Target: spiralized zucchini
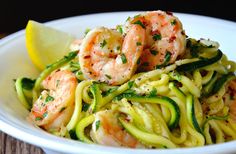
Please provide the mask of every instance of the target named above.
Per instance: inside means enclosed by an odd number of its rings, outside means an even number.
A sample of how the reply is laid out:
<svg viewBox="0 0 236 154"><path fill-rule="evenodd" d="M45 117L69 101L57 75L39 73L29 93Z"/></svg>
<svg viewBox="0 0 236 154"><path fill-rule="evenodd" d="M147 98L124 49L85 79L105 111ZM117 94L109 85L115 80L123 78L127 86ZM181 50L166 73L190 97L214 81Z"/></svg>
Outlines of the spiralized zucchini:
<svg viewBox="0 0 236 154"><path fill-rule="evenodd" d="M236 102L236 94L232 95L232 91L230 91L229 84L235 77L236 64L228 59L218 48L218 43L205 40L197 41L193 39L189 39L186 54L182 59L165 67L147 72L136 73L129 81L119 86L113 86L84 78L79 66L78 61L75 57L76 53L74 52L46 68L33 83L35 85L30 89L25 88L26 84L22 82L23 78L17 79L15 84L17 93L19 99L26 108L30 110L35 101L39 98L39 93L43 90L41 86L42 81L55 70L62 69L69 70L74 73L79 82L75 91L74 110L72 115L66 126L65 126L73 139L73 131L79 141L90 143L98 143L90 133L96 124L96 129L103 124L95 120L98 113L102 111L112 111L116 117L121 129L139 141L143 148L166 148L187 147L202 146L216 143L220 143L236 139L236 120L232 115L230 105ZM192 47L197 45L197 49Z"/></svg>

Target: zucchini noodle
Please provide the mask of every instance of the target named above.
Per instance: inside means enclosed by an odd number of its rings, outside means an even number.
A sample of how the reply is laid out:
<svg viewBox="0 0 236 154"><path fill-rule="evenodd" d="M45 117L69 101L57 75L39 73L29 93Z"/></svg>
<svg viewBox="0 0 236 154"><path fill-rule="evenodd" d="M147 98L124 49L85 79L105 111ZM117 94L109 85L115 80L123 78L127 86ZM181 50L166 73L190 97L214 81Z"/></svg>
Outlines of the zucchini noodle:
<svg viewBox="0 0 236 154"><path fill-rule="evenodd" d="M189 147L201 146L229 141L236 139L236 118L234 120L235 108L231 107L236 101L236 91L232 90L231 84L236 83L235 76L236 65L233 61L229 61L225 55L218 48L220 44L206 40L197 41L193 39L187 39L188 44L185 55L171 64L165 65L161 68L146 72L137 72L127 81L120 85L116 86L86 78L82 71L77 57L76 59L77 52L73 52L49 66L42 72L36 80L32 80L23 78L18 78L15 83L16 91L19 99L24 106L29 110L35 105L35 102L43 99L43 91L50 91L42 86L43 81L54 72L62 70L66 70L72 72L77 81L73 99L71 114L68 119L61 127L67 130L66 137L78 140L89 144L96 143L100 143L99 135L103 134L104 145L108 136L110 140L107 144L120 141L125 142L123 138L132 136L132 141L137 140L138 144L141 148L166 148ZM57 115L58 116L68 113L67 106L63 106L60 110ZM48 95L44 101L53 101L57 98ZM110 117L106 117L101 114L111 113ZM28 83L33 84L33 87L27 88ZM46 129L49 125L43 125L42 128ZM108 125L110 121L113 125ZM56 134L60 135L60 130ZM43 120L38 118L37 120Z"/></svg>

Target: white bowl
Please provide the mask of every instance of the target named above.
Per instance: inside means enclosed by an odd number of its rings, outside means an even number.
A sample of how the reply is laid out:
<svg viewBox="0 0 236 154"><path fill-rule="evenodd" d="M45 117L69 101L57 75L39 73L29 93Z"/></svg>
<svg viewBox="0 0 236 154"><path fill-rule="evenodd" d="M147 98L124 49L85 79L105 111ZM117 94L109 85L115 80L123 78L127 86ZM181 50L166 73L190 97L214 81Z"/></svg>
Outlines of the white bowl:
<svg viewBox="0 0 236 154"><path fill-rule="evenodd" d="M27 76L32 78L36 78L39 72L35 68L28 57L25 45L25 32L22 30L5 38L0 41L0 119L0 130L16 138L41 147L47 151L58 153L72 153L89 154L93 153L102 154L108 153L123 154L130 154L134 153L147 154L145 153L154 154L171 154L176 153L180 154L219 153L231 153L236 152L236 141L232 141L226 143L208 146L196 148L187 148L156 150L117 148L97 145L93 144L91 145L80 142L54 136L32 125L25 120L28 113L28 111L21 105L16 96L13 79L22 76ZM207 17L186 14L176 13L175 15L179 17L182 22L188 36L196 38L209 38L217 41L220 43L222 51L231 59L236 61L236 47L235 43L236 39L236 23L228 21ZM87 15L69 18L49 22L46 24L79 37L83 36L86 28L93 28L96 26L102 26L113 27L118 24L122 24L128 16L131 16L139 12L121 12L117 13L106 13Z"/></svg>

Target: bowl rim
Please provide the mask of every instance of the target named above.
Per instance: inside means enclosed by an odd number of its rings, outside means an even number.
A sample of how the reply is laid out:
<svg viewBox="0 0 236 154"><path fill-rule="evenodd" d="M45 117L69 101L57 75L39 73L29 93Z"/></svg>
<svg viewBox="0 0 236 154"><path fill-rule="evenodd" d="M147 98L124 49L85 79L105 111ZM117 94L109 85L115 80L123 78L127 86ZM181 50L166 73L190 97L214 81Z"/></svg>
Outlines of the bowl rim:
<svg viewBox="0 0 236 154"><path fill-rule="evenodd" d="M34 133L30 133L21 128L17 124L12 121L7 121L7 117L0 112L0 130L18 139L34 145L53 150L63 152L77 153L78 152L87 153L91 153L96 151L97 154L104 153L111 153L111 151L114 153L121 153L125 152L130 153L136 152L137 153L144 153L149 152L150 154L158 152L161 154L164 153L197 153L202 152L209 153L214 151L217 152L231 152L236 151L234 147L236 145L236 141L232 141L224 143L204 146L202 147L183 148L169 149L135 149L112 147L99 145L93 144L93 145L71 140L58 137L48 134L47 135L48 138L45 138L45 136L40 136ZM120 12L112 12L96 13L76 16L54 20L44 23L50 26L55 26L59 24L65 24L69 21L82 17L96 16L98 15L100 16L118 14L139 13L144 11L124 11ZM235 29L236 25L236 22L206 16L190 14L182 13L173 13L177 16L185 16L197 18L201 18L201 20L210 20L221 24L225 24ZM0 40L0 49L7 44L12 41L21 37L24 37L25 30L23 29L8 36ZM0 52L1 55L1 49ZM60 147L60 149L57 148ZM1 105L1 100L0 103Z"/></svg>

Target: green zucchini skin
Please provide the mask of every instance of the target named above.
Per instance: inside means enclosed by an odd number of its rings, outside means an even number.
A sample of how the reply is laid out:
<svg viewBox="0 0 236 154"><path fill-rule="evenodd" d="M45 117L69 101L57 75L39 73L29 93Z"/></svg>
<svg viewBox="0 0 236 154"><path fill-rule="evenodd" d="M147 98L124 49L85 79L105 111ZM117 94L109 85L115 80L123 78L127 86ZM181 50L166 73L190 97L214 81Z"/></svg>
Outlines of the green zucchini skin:
<svg viewBox="0 0 236 154"><path fill-rule="evenodd" d="M181 72L185 71L186 72L195 70L203 67L206 66L210 65L218 61L222 58L223 54L221 50L218 49L217 52L216 56L215 56L211 58L205 58L194 62L181 65L176 68L177 71L181 71Z"/></svg>
<svg viewBox="0 0 236 154"><path fill-rule="evenodd" d="M151 144L153 146L157 147L164 146L168 148L176 148L177 146L172 142L165 137L161 136L151 133L145 132L140 130L131 123L124 120L120 118L119 119L119 120L121 124L125 129L129 133L140 141L147 144Z"/></svg>
<svg viewBox="0 0 236 154"><path fill-rule="evenodd" d="M18 98L20 101L28 111L29 110L32 108L32 104L28 101L27 100L27 99L24 93L23 83L21 82L25 79L23 78L18 78L15 83L16 93L17 91Z"/></svg>
<svg viewBox="0 0 236 154"><path fill-rule="evenodd" d="M198 132L202 134L202 131L199 125L195 116L194 101L193 95L189 94L190 95L187 95L186 103L187 109L187 118L189 122Z"/></svg>
<svg viewBox="0 0 236 154"><path fill-rule="evenodd" d="M174 82L170 82L169 84L169 88L175 93L177 97L181 99L181 101L185 102L186 100L186 95L176 86L175 86Z"/></svg>
<svg viewBox="0 0 236 154"><path fill-rule="evenodd" d="M176 102L168 97L164 96L142 96L134 94L124 94L123 93L122 98L126 98L127 100L136 102L145 103L152 103L164 105L168 107L172 115L170 120L168 124L169 128L172 129L176 128L178 126L180 118L180 110Z"/></svg>
<svg viewBox="0 0 236 154"><path fill-rule="evenodd" d="M84 129L88 126L94 122L95 118L95 116L94 115L90 115L86 117L79 122L76 126L75 132L78 139L83 142L91 144L94 143L87 137L86 136L84 132Z"/></svg>
<svg viewBox="0 0 236 154"><path fill-rule="evenodd" d="M224 115L226 116L207 116L205 121L204 122L202 126L203 129L205 129L205 125L211 120L227 120L229 117L229 115Z"/></svg>
<svg viewBox="0 0 236 154"><path fill-rule="evenodd" d="M100 91L99 84L95 83L93 83L90 88L91 94L92 92L93 98L94 98L92 103L90 107L90 109L92 112L93 113L97 111L100 107L102 100L102 96Z"/></svg>
<svg viewBox="0 0 236 154"><path fill-rule="evenodd" d="M233 73L228 73L230 74L223 75L218 79L217 80L214 85L212 89L211 95L212 95L218 92L224 85L225 84L236 77L235 76Z"/></svg>
<svg viewBox="0 0 236 154"><path fill-rule="evenodd" d="M207 96L211 95L213 88L217 80L217 72L215 71L211 79L203 88L203 96L207 97Z"/></svg>

